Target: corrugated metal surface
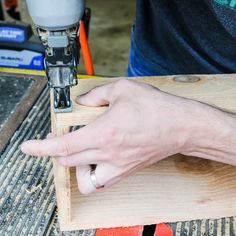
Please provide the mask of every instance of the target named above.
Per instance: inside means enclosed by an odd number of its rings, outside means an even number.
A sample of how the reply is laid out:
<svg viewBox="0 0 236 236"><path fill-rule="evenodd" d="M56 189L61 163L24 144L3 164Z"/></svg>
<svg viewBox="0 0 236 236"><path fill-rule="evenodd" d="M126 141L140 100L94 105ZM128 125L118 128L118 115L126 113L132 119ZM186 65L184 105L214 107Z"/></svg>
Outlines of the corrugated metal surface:
<svg viewBox="0 0 236 236"><path fill-rule="evenodd" d="M0 131L10 116L23 98L25 94L26 90L27 90L32 86L34 81L32 79L26 78L18 78L14 76L1 76L0 79L0 92L1 90L0 97L1 101L0 106Z"/></svg>
<svg viewBox="0 0 236 236"><path fill-rule="evenodd" d="M235 225L236 220L236 217L230 217L230 218L203 220L199 220L187 222L181 222L170 224L175 236L233 236L235 235L236 223Z"/></svg>

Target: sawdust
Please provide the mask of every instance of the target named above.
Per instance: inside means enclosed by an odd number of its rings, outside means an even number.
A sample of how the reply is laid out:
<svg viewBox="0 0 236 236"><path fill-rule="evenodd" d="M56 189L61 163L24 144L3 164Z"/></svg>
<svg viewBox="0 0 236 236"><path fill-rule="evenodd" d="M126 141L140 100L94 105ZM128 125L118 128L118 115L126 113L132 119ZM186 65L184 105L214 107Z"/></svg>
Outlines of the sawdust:
<svg viewBox="0 0 236 236"><path fill-rule="evenodd" d="M30 194L35 193L39 190L42 190L42 185L40 184L36 186L34 186L30 189L25 188L25 191Z"/></svg>

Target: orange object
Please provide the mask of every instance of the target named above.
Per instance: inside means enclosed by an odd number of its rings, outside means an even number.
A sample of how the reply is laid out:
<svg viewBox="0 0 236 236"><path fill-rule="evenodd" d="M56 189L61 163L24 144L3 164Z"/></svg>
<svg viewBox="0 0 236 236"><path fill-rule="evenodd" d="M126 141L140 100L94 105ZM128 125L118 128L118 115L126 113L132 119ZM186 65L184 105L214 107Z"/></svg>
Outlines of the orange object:
<svg viewBox="0 0 236 236"><path fill-rule="evenodd" d="M166 224L157 224L156 227L154 236L172 236L173 234L173 232L170 226Z"/></svg>
<svg viewBox="0 0 236 236"><path fill-rule="evenodd" d="M81 21L80 24L80 32L79 39L81 47L82 54L84 62L86 69L87 76L88 75L94 75L94 69L92 59L88 42L86 34L85 25L83 21Z"/></svg>
<svg viewBox="0 0 236 236"><path fill-rule="evenodd" d="M17 7L18 3L17 5L17 0L5 0L4 3L7 8L16 7Z"/></svg>
<svg viewBox="0 0 236 236"><path fill-rule="evenodd" d="M118 228L102 229L97 229L96 232L96 236L142 236L143 230L143 226L137 226L133 227L122 227Z"/></svg>

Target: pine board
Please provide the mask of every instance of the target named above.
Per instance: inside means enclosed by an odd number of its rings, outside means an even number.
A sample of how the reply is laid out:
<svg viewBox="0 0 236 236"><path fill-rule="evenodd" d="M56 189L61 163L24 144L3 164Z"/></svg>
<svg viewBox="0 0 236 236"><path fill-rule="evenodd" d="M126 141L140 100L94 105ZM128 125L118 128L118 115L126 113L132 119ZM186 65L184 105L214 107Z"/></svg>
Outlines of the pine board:
<svg viewBox="0 0 236 236"><path fill-rule="evenodd" d="M138 173L124 180L110 189L97 192L88 196L82 196L78 191L75 177L74 168L63 168L54 160L54 165L55 181L59 211L59 219L62 230L73 230L106 227L131 226L135 225L154 224L162 222L171 222L212 218L230 217L236 214L236 168L231 166L201 159L193 157L184 157L180 155L176 155ZM236 75L201 75L201 80L194 83L182 83L174 81L172 76L164 77L157 77L135 78L135 80L143 81L159 88L164 91L203 102L234 112L236 111ZM94 120L100 114L107 108L90 108L74 104L74 109L72 113L62 114L53 114L52 119L53 131L60 135L68 130L69 127L77 125L85 125ZM72 99L96 86L117 80L118 78L113 79L80 80L78 86L72 89Z"/></svg>

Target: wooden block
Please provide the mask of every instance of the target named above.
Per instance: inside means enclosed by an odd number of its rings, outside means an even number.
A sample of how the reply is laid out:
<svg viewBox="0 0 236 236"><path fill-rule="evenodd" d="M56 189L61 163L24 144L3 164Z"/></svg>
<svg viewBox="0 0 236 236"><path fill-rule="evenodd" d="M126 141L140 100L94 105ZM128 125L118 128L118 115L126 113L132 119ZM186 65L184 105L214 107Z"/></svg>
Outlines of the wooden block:
<svg viewBox="0 0 236 236"><path fill-rule="evenodd" d="M165 222L172 222L199 219L228 217L236 215L236 167L193 157L188 157L177 155L160 162L151 167L125 179L110 189L99 191L88 196L82 196L79 192L77 186L75 172L75 168L64 168L54 161L54 177L56 189L60 225L62 230L73 230L95 228L104 228L154 224ZM147 83L159 88L164 91L177 95L197 100L224 109L234 112L236 111L236 75L201 75L199 81L191 83L185 82L184 83L175 81L173 76L161 77L157 77L135 78L135 80ZM52 129L58 136L69 131L69 127L77 125L85 125L97 118L96 117L104 112L107 108L91 108L78 105L74 103L73 113L57 114L52 113ZM118 78L113 79L80 80L77 87L72 88L72 98L74 102L76 95L82 94L99 85L109 83L117 80Z"/></svg>

